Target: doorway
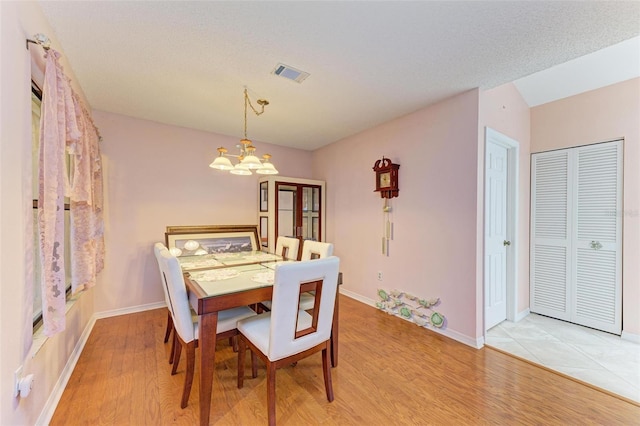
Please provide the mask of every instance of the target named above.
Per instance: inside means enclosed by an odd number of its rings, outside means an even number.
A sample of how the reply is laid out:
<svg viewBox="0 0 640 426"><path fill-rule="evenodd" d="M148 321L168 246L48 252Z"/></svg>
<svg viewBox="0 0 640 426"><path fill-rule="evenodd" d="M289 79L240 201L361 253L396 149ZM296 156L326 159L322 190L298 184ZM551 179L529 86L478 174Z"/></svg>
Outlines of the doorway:
<svg viewBox="0 0 640 426"><path fill-rule="evenodd" d="M484 315L485 331L507 319L514 321L517 305L517 253L518 249L517 228L517 215L519 171L518 167L519 149L518 142L488 127L485 130L484 202Z"/></svg>
<svg viewBox="0 0 640 426"><path fill-rule="evenodd" d="M300 241L299 255L301 254L304 240L321 241L322 230L321 221L321 186L317 185L285 182L276 182L276 209L277 213L276 230L275 229L276 236L284 236L298 238Z"/></svg>

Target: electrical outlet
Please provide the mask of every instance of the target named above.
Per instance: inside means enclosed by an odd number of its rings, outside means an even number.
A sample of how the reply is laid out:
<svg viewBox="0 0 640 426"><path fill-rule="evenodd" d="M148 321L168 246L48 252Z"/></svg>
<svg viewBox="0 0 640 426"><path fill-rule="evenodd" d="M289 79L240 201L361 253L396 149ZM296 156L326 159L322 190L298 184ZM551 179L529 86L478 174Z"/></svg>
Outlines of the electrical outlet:
<svg viewBox="0 0 640 426"><path fill-rule="evenodd" d="M383 273L380 271L378 271L377 276L379 281L382 281L383 279Z"/></svg>
<svg viewBox="0 0 640 426"><path fill-rule="evenodd" d="M22 376L23 370L23 366L21 365L16 369L14 373L13 392L13 397L17 397L19 393L19 383Z"/></svg>

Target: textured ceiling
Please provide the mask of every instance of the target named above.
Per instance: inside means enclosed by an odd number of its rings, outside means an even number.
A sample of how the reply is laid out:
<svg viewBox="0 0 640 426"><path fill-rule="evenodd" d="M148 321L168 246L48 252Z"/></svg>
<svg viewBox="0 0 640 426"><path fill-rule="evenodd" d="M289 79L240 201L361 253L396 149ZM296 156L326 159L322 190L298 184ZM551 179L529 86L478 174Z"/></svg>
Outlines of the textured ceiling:
<svg viewBox="0 0 640 426"><path fill-rule="evenodd" d="M248 86L252 98L262 97L271 101L263 116L249 116L248 137L254 140L307 149L314 149L475 87L492 88L640 35L640 2L433 2L293 2L246 2L40 1L42 7L92 107L100 110L238 137L242 137L243 87ZM312 74L301 85L270 74L278 61Z"/></svg>

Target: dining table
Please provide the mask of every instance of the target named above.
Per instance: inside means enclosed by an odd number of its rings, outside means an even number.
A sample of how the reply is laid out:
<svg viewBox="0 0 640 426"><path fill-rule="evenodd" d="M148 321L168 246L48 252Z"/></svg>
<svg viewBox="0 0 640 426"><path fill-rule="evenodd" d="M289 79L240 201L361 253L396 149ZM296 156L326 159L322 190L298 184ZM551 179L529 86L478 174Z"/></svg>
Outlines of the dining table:
<svg viewBox="0 0 640 426"><path fill-rule="evenodd" d="M218 316L219 311L242 306L256 306L263 301L271 300L274 276L276 266L284 262L292 262L275 254L257 251L213 253L199 256L183 256L178 258L184 274L191 306L198 316L200 357L199 398L200 426L209 424L215 363L216 335ZM338 318L339 298L336 296L330 345L331 349L331 366L336 367L338 363ZM339 273L338 284L340 285L343 277Z"/></svg>

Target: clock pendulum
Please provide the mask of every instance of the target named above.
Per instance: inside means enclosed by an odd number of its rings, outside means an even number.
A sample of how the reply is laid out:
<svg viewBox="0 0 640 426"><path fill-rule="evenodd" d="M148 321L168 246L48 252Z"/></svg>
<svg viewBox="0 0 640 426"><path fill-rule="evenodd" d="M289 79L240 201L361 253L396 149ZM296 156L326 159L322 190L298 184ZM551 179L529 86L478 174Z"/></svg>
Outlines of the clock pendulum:
<svg viewBox="0 0 640 426"><path fill-rule="evenodd" d="M390 199L385 198L383 208L383 226L382 249L382 254L389 256L389 249L390 245L389 243L393 238L393 224L391 220L391 215L392 209Z"/></svg>

